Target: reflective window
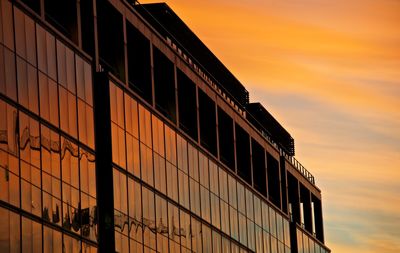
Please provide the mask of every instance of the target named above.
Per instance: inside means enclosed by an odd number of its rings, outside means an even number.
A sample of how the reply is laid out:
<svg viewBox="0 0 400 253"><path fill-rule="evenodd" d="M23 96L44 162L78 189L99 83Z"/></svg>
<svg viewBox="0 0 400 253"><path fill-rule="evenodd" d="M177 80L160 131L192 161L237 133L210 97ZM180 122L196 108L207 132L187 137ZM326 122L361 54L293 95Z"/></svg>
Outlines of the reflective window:
<svg viewBox="0 0 400 253"><path fill-rule="evenodd" d="M40 112L40 116L54 125L57 126L59 125L59 111L58 90L57 83L48 77L39 70L39 82Z"/></svg>
<svg viewBox="0 0 400 253"><path fill-rule="evenodd" d="M139 183L135 181L130 178L128 178L128 188L129 222L129 237L139 242L143 241L142 240L142 228L141 224L142 220L142 211L141 202L142 204L141 188Z"/></svg>
<svg viewBox="0 0 400 253"><path fill-rule="evenodd" d="M22 237L21 235L22 241L22 252L33 252L38 253L42 252L42 228L41 224L26 218L22 217Z"/></svg>
<svg viewBox="0 0 400 253"><path fill-rule="evenodd" d="M211 222L210 215L210 209L211 211L210 204L210 193L207 189L202 186L200 186L201 204L201 214L202 218L208 222Z"/></svg>
<svg viewBox="0 0 400 253"><path fill-rule="evenodd" d="M189 209L189 179L187 174L178 169L179 190L179 203L184 207L188 209Z"/></svg>
<svg viewBox="0 0 400 253"><path fill-rule="evenodd" d="M19 253L20 251L20 216L15 213L1 207L0 208L0 248L2 252Z"/></svg>
<svg viewBox="0 0 400 253"><path fill-rule="evenodd" d="M238 221L239 229L239 235L240 243L241 243L246 246L247 246L247 223L246 218L243 214L239 213L238 217L239 217Z"/></svg>
<svg viewBox="0 0 400 253"><path fill-rule="evenodd" d="M38 108L39 110L38 101L38 89L37 72L36 68L31 65L21 58L17 56L17 71L18 93L18 97L19 103L28 109L38 115Z"/></svg>
<svg viewBox="0 0 400 253"><path fill-rule="evenodd" d="M177 152L178 164L178 168L187 174L189 173L188 170L188 155L187 144L186 140L179 135L177 135Z"/></svg>
<svg viewBox="0 0 400 253"><path fill-rule="evenodd" d="M214 195L216 194L211 193L211 216L212 224L219 229L220 229L220 202L218 196Z"/></svg>
<svg viewBox="0 0 400 253"><path fill-rule="evenodd" d="M62 240L61 233L46 226L43 227L44 232L43 233L43 252L46 253L58 252L62 252Z"/></svg>
<svg viewBox="0 0 400 253"><path fill-rule="evenodd" d="M16 66L15 61L15 57L14 53L7 48L2 45L0 45L0 92L15 101L17 100L16 81L16 71L15 73Z"/></svg>
<svg viewBox="0 0 400 253"><path fill-rule="evenodd" d="M199 183L194 180L191 177L189 180L190 192L189 191L190 196L190 208L192 212L200 216L201 215L200 208L200 194Z"/></svg>
<svg viewBox="0 0 400 253"><path fill-rule="evenodd" d="M156 195L156 218L157 246L157 250L160 252L168 252L168 236L169 232L168 225L167 208L167 201L163 198L158 195Z"/></svg>
<svg viewBox="0 0 400 253"><path fill-rule="evenodd" d="M153 249L157 248L156 247L155 238L156 238L155 233L156 222L155 215L155 211L154 204L155 206L154 197L154 193L146 187L142 187L142 192L143 214L143 239L144 245L145 245ZM179 218L176 219L179 221Z"/></svg>
<svg viewBox="0 0 400 253"><path fill-rule="evenodd" d="M212 252L212 246L211 229L209 227L204 224L202 226L202 234L203 248L203 252Z"/></svg>
<svg viewBox="0 0 400 253"><path fill-rule="evenodd" d="M167 161L171 162L172 164L176 166L177 165L176 160L176 136L175 131L165 125L165 143L166 157Z"/></svg>
<svg viewBox="0 0 400 253"><path fill-rule="evenodd" d="M157 153L153 153L154 161L154 172L155 188L161 192L166 195L167 194L166 187L166 179L167 181L166 174L166 168L165 159L158 154Z"/></svg>
<svg viewBox="0 0 400 253"><path fill-rule="evenodd" d="M24 59L25 59L32 65L36 66L36 42L31 38L35 38L35 25L34 21L17 8L14 8L14 17L15 25L14 23L15 31L15 35L16 53Z"/></svg>
<svg viewBox="0 0 400 253"><path fill-rule="evenodd" d="M200 152L198 157L199 159L199 168L200 180L200 184L206 188L207 189L209 189L209 173L208 158L204 155L201 153Z"/></svg>
<svg viewBox="0 0 400 253"><path fill-rule="evenodd" d="M167 193L168 197L169 197L177 202L178 202L178 183L177 176L178 178L177 172L177 168L173 165L168 162L166 164L167 185Z"/></svg>
<svg viewBox="0 0 400 253"><path fill-rule="evenodd" d="M216 164L210 160L209 162L210 178L210 191L216 195L219 196L219 187L218 172L218 168Z"/></svg>

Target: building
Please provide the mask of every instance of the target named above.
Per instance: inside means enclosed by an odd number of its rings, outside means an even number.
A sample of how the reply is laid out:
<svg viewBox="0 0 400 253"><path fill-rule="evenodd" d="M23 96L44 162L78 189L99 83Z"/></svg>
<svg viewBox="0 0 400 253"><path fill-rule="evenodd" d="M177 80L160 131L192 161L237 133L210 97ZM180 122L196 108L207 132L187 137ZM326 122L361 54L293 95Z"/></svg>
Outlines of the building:
<svg viewBox="0 0 400 253"><path fill-rule="evenodd" d="M73 0L65 1L43 0L0 0L0 252L9 252L219 252L324 253L331 251L324 245L321 193L312 176L294 157L294 139L260 103L249 103L248 91L207 48L166 4L141 5L128 0Z"/></svg>

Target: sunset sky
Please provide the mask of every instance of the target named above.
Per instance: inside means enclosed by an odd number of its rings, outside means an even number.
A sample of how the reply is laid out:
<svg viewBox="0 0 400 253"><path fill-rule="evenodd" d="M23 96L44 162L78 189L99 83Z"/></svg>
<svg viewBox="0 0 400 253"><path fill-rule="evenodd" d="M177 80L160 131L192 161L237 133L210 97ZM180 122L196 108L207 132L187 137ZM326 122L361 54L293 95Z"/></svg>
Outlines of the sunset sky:
<svg viewBox="0 0 400 253"><path fill-rule="evenodd" d="M168 4L246 87L250 93L250 101L259 101L279 120L295 139L296 147L296 157L314 175L323 195L326 243L335 253L383 253L400 252L400 0L394 0L205 0L201 1L167 0ZM155 2L144 0L140 3Z"/></svg>

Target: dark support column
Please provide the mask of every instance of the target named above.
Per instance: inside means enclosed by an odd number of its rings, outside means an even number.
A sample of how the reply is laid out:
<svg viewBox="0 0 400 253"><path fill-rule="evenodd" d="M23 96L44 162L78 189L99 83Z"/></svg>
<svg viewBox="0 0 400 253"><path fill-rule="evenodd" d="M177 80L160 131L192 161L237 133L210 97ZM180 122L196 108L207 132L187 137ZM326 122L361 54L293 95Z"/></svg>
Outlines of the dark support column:
<svg viewBox="0 0 400 253"><path fill-rule="evenodd" d="M97 196L97 200L99 228L99 253L104 253L115 252L114 223L113 198L113 172L111 164L112 164L111 135L110 103L109 90L109 81L106 73L96 73L94 80L94 111L95 131L96 153L96 174Z"/></svg>
<svg viewBox="0 0 400 253"><path fill-rule="evenodd" d="M286 169L285 164L285 158L286 157L282 156L280 158L280 163L281 181L281 191L282 207L282 211L286 213L288 213L287 202L288 204L287 187L288 187L287 184Z"/></svg>
<svg viewBox="0 0 400 253"><path fill-rule="evenodd" d="M291 219L296 223L300 225L300 209L299 190L299 184L296 178L289 173L288 174L288 198L289 204L291 208L289 215L291 215Z"/></svg>
<svg viewBox="0 0 400 253"><path fill-rule="evenodd" d="M315 230L316 236L318 240L324 243L324 237L323 224L322 209L321 200L314 196L312 196L312 200L314 204L314 214Z"/></svg>
<svg viewBox="0 0 400 253"><path fill-rule="evenodd" d="M291 252L294 253L298 253L298 249L297 234L297 226L295 221L291 221L290 224L290 234Z"/></svg>
<svg viewBox="0 0 400 253"><path fill-rule="evenodd" d="M311 200L311 195L309 190L307 189L302 185L301 186L300 195L301 201L303 204L303 209L304 221L305 229L312 234L312 219Z"/></svg>

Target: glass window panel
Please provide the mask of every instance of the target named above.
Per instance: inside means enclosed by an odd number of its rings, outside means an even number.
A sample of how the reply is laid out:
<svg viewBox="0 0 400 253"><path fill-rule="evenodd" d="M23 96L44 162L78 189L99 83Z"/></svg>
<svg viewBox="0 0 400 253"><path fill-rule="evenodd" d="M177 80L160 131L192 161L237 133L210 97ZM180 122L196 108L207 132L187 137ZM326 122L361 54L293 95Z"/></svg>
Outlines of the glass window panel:
<svg viewBox="0 0 400 253"><path fill-rule="evenodd" d="M237 187L238 205L238 210L243 214L247 213L246 212L245 192L245 189L242 183L237 182Z"/></svg>
<svg viewBox="0 0 400 253"><path fill-rule="evenodd" d="M216 194L211 193L211 212L212 224L219 229L220 229L220 203L218 196L214 195Z"/></svg>
<svg viewBox="0 0 400 253"><path fill-rule="evenodd" d="M168 220L169 234L169 238L174 241L178 243L180 243L180 235L179 216L178 207L171 203L168 203L168 216L169 216Z"/></svg>
<svg viewBox="0 0 400 253"><path fill-rule="evenodd" d="M211 222L210 215L211 208L210 205L210 194L209 190L208 190L202 186L200 186L201 204L201 217L208 222Z"/></svg>
<svg viewBox="0 0 400 253"><path fill-rule="evenodd" d="M125 92L125 113L126 131L138 139L139 138L138 129L138 115L137 102L128 95Z"/></svg>
<svg viewBox="0 0 400 253"><path fill-rule="evenodd" d="M15 206L19 206L19 195L20 197L19 190L20 190L19 183L19 177L12 172L15 169L11 169L15 166L18 170L18 162L17 158L13 157L14 156L8 154L2 150L0 150L0 199L11 204Z"/></svg>
<svg viewBox="0 0 400 253"><path fill-rule="evenodd" d="M127 206L127 188L126 177L123 173L119 172L116 168L113 171L113 175L114 195L114 208L126 214L128 213Z"/></svg>
<svg viewBox="0 0 400 253"><path fill-rule="evenodd" d="M229 239L223 236L222 237L222 245L221 252L224 253L231 253L231 250L230 243Z"/></svg>
<svg viewBox="0 0 400 253"><path fill-rule="evenodd" d="M153 164L152 150L146 146L142 144L140 146L140 151L141 157L140 162L141 160L141 172L142 180L146 182L150 185L153 186L154 184L153 179L154 181ZM176 180L176 174L175 176L175 182Z"/></svg>
<svg viewBox="0 0 400 253"><path fill-rule="evenodd" d="M77 111L76 104L76 97L65 89L61 87L59 87L59 94L60 116L60 123L61 129L68 133L74 137L77 137L77 120L76 109Z"/></svg>
<svg viewBox="0 0 400 253"><path fill-rule="evenodd" d="M93 197L96 197L96 174L95 163L95 159L94 155L85 150L81 149L80 150L80 176L81 190L86 193L87 193Z"/></svg>
<svg viewBox="0 0 400 253"><path fill-rule="evenodd" d="M143 231L144 245L148 246L153 249L155 249L156 245L155 240L155 232L156 224L154 202L154 193L148 189L144 187L142 187L142 192L143 214L143 224L144 228Z"/></svg>
<svg viewBox="0 0 400 253"><path fill-rule="evenodd" d="M266 202L262 202L262 214L263 228L264 230L269 232L270 231L269 226L269 210L268 212L269 208L267 204L266 203Z"/></svg>
<svg viewBox="0 0 400 253"><path fill-rule="evenodd" d="M200 216L200 196L199 183L190 178L189 180L190 184L190 207L192 212Z"/></svg>
<svg viewBox="0 0 400 253"><path fill-rule="evenodd" d="M41 224L38 223L29 219L22 217L22 237L21 235L22 241L22 252L42 253L42 228Z"/></svg>
<svg viewBox="0 0 400 253"><path fill-rule="evenodd" d="M1 11L2 23L0 26L2 25L2 29L4 36L4 44L11 49L14 49L14 36L5 36L14 34L13 26L12 11L13 5L9 2L3 1L1 6Z"/></svg>
<svg viewBox="0 0 400 253"><path fill-rule="evenodd" d="M35 41L32 41L32 38L35 38L35 25L34 21L17 8L14 8L15 32L15 36L16 50L17 54L25 59L32 64L36 66L36 46Z"/></svg>
<svg viewBox="0 0 400 253"><path fill-rule="evenodd" d="M15 35L15 39L16 53L20 56L26 59L26 43L25 22L25 16L23 12L17 8L14 8L14 17Z"/></svg>
<svg viewBox="0 0 400 253"><path fill-rule="evenodd" d="M187 247L185 248L191 249L191 233L190 216L188 213L182 210L180 210L180 228L181 242L182 246Z"/></svg>
<svg viewBox="0 0 400 253"><path fill-rule="evenodd" d="M269 233L268 233L265 231L263 231L263 244L264 252L268 253L271 252L270 249L270 237Z"/></svg>
<svg viewBox="0 0 400 253"><path fill-rule="evenodd" d="M275 237L271 236L270 238L271 246L271 252L278 252L277 239Z"/></svg>
<svg viewBox="0 0 400 253"><path fill-rule="evenodd" d="M85 101L91 106L93 106L93 89L92 84L93 86L92 75L92 68L90 64L85 61L84 62L84 74L85 92Z"/></svg>
<svg viewBox="0 0 400 253"><path fill-rule="evenodd" d="M233 239L238 240L239 240L239 235L238 218L238 214L237 210L231 207L229 208L230 226L230 234Z"/></svg>
<svg viewBox="0 0 400 253"><path fill-rule="evenodd" d="M43 193L43 205L42 218L47 221L59 225L61 225L61 217L62 219L61 212L61 202L60 200L45 192L41 192Z"/></svg>
<svg viewBox="0 0 400 253"><path fill-rule="evenodd" d="M75 188L79 188L79 178L78 161L79 151L77 145L65 138L63 136L61 140L62 144L62 155L61 159L62 165L62 177L63 181L75 187Z"/></svg>
<svg viewBox="0 0 400 253"><path fill-rule="evenodd" d="M281 215L277 213L276 218L277 216L277 239L282 242L284 242L283 220L283 217Z"/></svg>
<svg viewBox="0 0 400 253"><path fill-rule="evenodd" d="M256 225L255 228L255 241L256 245L255 250L257 252L264 252L263 249L263 233L262 228Z"/></svg>
<svg viewBox="0 0 400 253"><path fill-rule="evenodd" d="M204 224L202 224L202 231L203 247L203 251L206 252L212 252L212 244L211 233L211 229L207 226Z"/></svg>
<svg viewBox="0 0 400 253"><path fill-rule="evenodd" d="M76 55L75 58L76 79L76 85L78 98L83 99L81 100L86 101L86 97L85 92L86 92L85 83L84 61L80 56Z"/></svg>
<svg viewBox="0 0 400 253"><path fill-rule="evenodd" d="M204 186L205 188L210 189L209 182L209 173L208 158L204 155L201 153L199 153L199 168L200 180L200 184Z"/></svg>
<svg viewBox="0 0 400 253"><path fill-rule="evenodd" d="M237 208L237 195L236 180L233 176L229 175L228 174L228 178L229 196L229 204L235 208Z"/></svg>
<svg viewBox="0 0 400 253"><path fill-rule="evenodd" d="M115 84L111 82L109 83L110 101L110 113L111 121L112 121L117 124L118 124L118 114L117 109L118 111L117 103L116 90L117 88Z"/></svg>
<svg viewBox="0 0 400 253"><path fill-rule="evenodd" d="M0 70L1 68L0 75L0 92L7 96L13 100L15 101L17 100L16 81L15 55L7 48L0 45Z"/></svg>
<svg viewBox="0 0 400 253"><path fill-rule="evenodd" d="M44 252L45 253L62 252L62 242L61 233L46 226L44 226L43 240L43 244Z"/></svg>
<svg viewBox="0 0 400 253"><path fill-rule="evenodd" d="M284 238L285 236L284 241L285 245L290 247L290 232L289 221L285 219L283 219L284 231Z"/></svg>
<svg viewBox="0 0 400 253"><path fill-rule="evenodd" d="M134 175L139 178L140 178L140 164L139 153L140 155L139 148L139 141L134 137L128 133L126 133L126 137L127 155L127 170ZM156 159L154 162L156 163Z"/></svg>
<svg viewBox="0 0 400 253"><path fill-rule="evenodd" d="M255 239L254 222L248 219L247 220L247 224L248 242L248 248L249 248L254 251L255 251Z"/></svg>
<svg viewBox="0 0 400 253"><path fill-rule="evenodd" d="M213 253L221 253L221 235L217 232L214 230L212 232L212 243Z"/></svg>
<svg viewBox="0 0 400 253"><path fill-rule="evenodd" d="M20 253L20 216L15 213L1 207L0 208L0 248L4 252Z"/></svg>
<svg viewBox="0 0 400 253"><path fill-rule="evenodd" d="M153 153L154 157L154 170L155 184L155 188L164 194L166 194L166 170L165 159L156 153Z"/></svg>
<svg viewBox="0 0 400 253"><path fill-rule="evenodd" d="M19 103L33 112L38 114L38 94L37 77L37 73L34 67L29 64L19 57L17 57L17 69L18 75L17 73L18 81L18 97Z"/></svg>
<svg viewBox="0 0 400 253"><path fill-rule="evenodd" d="M161 120L159 120L156 116L152 115L152 124L153 144L153 150L162 156L164 156L164 136L163 125L164 125Z"/></svg>
<svg viewBox="0 0 400 253"><path fill-rule="evenodd" d="M130 229L130 238L132 238L138 241L142 241L142 230L140 225L142 221L141 193L140 184L130 178L128 178L128 195L130 223L129 225Z"/></svg>
<svg viewBox="0 0 400 253"><path fill-rule="evenodd" d="M176 165L176 136L175 131L172 130L172 129L165 125L165 143L166 155L166 159L173 164Z"/></svg>
<svg viewBox="0 0 400 253"><path fill-rule="evenodd" d="M221 200L220 202L221 208L221 229L224 233L229 234L229 206L226 202Z"/></svg>
<svg viewBox="0 0 400 253"><path fill-rule="evenodd" d="M25 161L37 167L40 167L40 145L39 126L38 122L24 114L20 112L19 117L20 115L19 125L20 129L19 133L20 139L20 157Z"/></svg>
<svg viewBox="0 0 400 253"><path fill-rule="evenodd" d="M40 94L44 93L45 95L46 93L45 99L47 100L43 101L43 106L42 103L42 98L40 95L40 111L48 105L48 109L44 109L46 110L48 114L48 118L47 118L53 125L58 126L59 124L59 103L58 92L57 90L58 86L53 80L49 79L47 81L47 86L45 81L43 84L44 86L40 88L43 89Z"/></svg>
<svg viewBox="0 0 400 253"><path fill-rule="evenodd" d="M81 245L80 241L72 237L68 236L65 233L63 236L63 253L78 253L82 252L81 249Z"/></svg>
<svg viewBox="0 0 400 253"><path fill-rule="evenodd" d="M156 194L156 224L157 240L160 240L160 242L157 242L159 246L164 245L164 244L167 240L169 231L168 232L168 228L167 205L167 201L163 198Z"/></svg>
<svg viewBox="0 0 400 253"><path fill-rule="evenodd" d="M276 217L276 213L270 206L269 210L269 214L270 228L270 233L274 236L276 237L277 236Z"/></svg>
<svg viewBox="0 0 400 253"><path fill-rule="evenodd" d="M86 122L88 114L87 116L86 113L86 104L80 99L78 99L78 122L79 136L79 140L85 144L89 146L88 143L88 135L87 130L88 130Z"/></svg>
<svg viewBox="0 0 400 253"><path fill-rule="evenodd" d="M218 168L216 164L210 160L209 161L210 179L210 191L218 196L219 196L219 189L218 181L219 183L218 174Z"/></svg>
<svg viewBox="0 0 400 253"><path fill-rule="evenodd" d="M17 113L16 109L8 104L2 100L0 100L0 129L1 137L4 141L0 141L0 149L15 154L16 156L18 152L17 148L18 148L15 135L17 123Z"/></svg>
<svg viewBox="0 0 400 253"><path fill-rule="evenodd" d="M239 224L238 222L239 228L239 233L240 243L241 243L246 246L247 246L247 226L246 217L242 214L239 213L238 218L239 216Z"/></svg>
<svg viewBox="0 0 400 253"><path fill-rule="evenodd" d="M189 170L189 176L193 178L194 180L199 181L199 173L198 166L199 168L198 159L198 152L196 148L195 148L190 144L188 144L188 152Z"/></svg>
<svg viewBox="0 0 400 253"><path fill-rule="evenodd" d="M180 170L178 170L179 186L179 203L186 208L189 209L189 179L187 175Z"/></svg>
<svg viewBox="0 0 400 253"><path fill-rule="evenodd" d="M177 168L173 165L168 162L166 163L167 181L167 193L169 197L177 202L178 202L178 191Z"/></svg>
<svg viewBox="0 0 400 253"><path fill-rule="evenodd" d="M247 217L253 221L254 219L254 213L253 198L253 194L250 190L246 188L246 211Z"/></svg>
<svg viewBox="0 0 400 253"><path fill-rule="evenodd" d="M192 217L191 219L192 235L192 251L198 253L199 253L203 252L202 247L202 241L201 234L202 236L201 222L200 222L196 219Z"/></svg>
<svg viewBox="0 0 400 253"><path fill-rule="evenodd" d="M65 88L67 88L67 72L66 47L64 44L57 40L56 42L57 50L57 61L58 79L58 83L59 83Z"/></svg>
<svg viewBox="0 0 400 253"><path fill-rule="evenodd" d="M153 146L152 145L151 130L151 115L149 111L143 107L144 106L139 105L139 127L140 137L140 141L147 145L149 147Z"/></svg>
<svg viewBox="0 0 400 253"><path fill-rule="evenodd" d="M228 180L227 173L221 168L218 169L219 173L219 185L220 195L221 199L222 199L226 202L228 202L229 201L228 196Z"/></svg>
<svg viewBox="0 0 400 253"><path fill-rule="evenodd" d="M186 174L190 173L188 171L188 158L187 143L185 139L179 135L177 135L177 147L178 164L178 168L185 172Z"/></svg>
<svg viewBox="0 0 400 253"><path fill-rule="evenodd" d="M239 253L240 250L238 245L237 244L232 242L231 245L231 252L234 253Z"/></svg>
<svg viewBox="0 0 400 253"><path fill-rule="evenodd" d="M113 123L111 123L112 137L112 150L113 162L122 167L123 168L125 168L125 131Z"/></svg>
<svg viewBox="0 0 400 253"><path fill-rule="evenodd" d="M262 217L261 202L260 198L255 195L254 196L254 219L255 223L259 226L262 226Z"/></svg>

